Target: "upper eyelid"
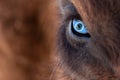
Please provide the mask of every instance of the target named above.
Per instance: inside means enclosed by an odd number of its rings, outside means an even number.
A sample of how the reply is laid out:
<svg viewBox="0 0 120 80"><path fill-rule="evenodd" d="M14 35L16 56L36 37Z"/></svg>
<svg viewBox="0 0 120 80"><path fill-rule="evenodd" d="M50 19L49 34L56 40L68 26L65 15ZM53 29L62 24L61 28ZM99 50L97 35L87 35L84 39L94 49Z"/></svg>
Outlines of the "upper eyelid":
<svg viewBox="0 0 120 80"><path fill-rule="evenodd" d="M71 4L73 3L69 4L63 7L63 14L62 14L65 18L65 20L70 20L75 18L81 20L82 22L82 19L80 15L77 11L73 4Z"/></svg>

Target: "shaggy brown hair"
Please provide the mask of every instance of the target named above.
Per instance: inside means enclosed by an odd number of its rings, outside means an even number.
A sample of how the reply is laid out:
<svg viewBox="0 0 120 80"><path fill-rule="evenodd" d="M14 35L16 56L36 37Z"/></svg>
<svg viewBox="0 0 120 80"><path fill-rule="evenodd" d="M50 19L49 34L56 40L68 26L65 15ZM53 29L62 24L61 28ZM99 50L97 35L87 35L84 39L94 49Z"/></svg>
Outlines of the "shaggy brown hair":
<svg viewBox="0 0 120 80"><path fill-rule="evenodd" d="M120 6L120 1L118 0L60 0L60 7L62 19L60 31L58 33L59 37L58 38L58 43L59 55L61 63L64 67L64 69L67 75L68 75L74 80L119 80L120 78L120 63L119 65L120 59L120 38L119 34L120 30L120 9L119 4ZM69 24L70 21L74 19L75 18L82 20L85 24L88 30L91 37L87 40L81 38L80 36L74 37L75 35L70 34L69 30L68 29L70 25Z"/></svg>

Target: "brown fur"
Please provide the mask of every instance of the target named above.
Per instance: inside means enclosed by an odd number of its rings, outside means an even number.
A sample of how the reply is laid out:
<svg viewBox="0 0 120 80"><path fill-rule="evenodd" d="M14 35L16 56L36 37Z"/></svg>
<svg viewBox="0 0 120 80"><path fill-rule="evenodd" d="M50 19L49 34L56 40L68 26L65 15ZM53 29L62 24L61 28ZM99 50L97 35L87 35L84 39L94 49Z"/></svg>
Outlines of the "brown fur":
<svg viewBox="0 0 120 80"><path fill-rule="evenodd" d="M55 30L56 23L54 23L52 22L56 20L55 14L56 16L56 8L55 1L51 0L0 0L0 80L49 80L52 71L51 64L52 60L50 59L51 55L54 51L53 50L55 32L56 28Z"/></svg>
<svg viewBox="0 0 120 80"><path fill-rule="evenodd" d="M61 4L60 5L61 13L62 19L61 17L62 22L60 30L58 34L59 34L58 43L60 61L64 67L65 73L69 75L71 79L76 80L120 80L120 68L119 70L120 64L119 65L120 57L120 38L119 34L120 30L120 9L119 4L120 6L120 1L118 0L101 0L103 1L95 0L60 0ZM67 28L70 20L75 17L76 17L76 15L81 17L83 21L86 25L89 32L91 36L91 40L88 42L86 41L82 41L81 39L77 38L78 40L73 39L73 37L71 38L69 34L66 32L68 32Z"/></svg>

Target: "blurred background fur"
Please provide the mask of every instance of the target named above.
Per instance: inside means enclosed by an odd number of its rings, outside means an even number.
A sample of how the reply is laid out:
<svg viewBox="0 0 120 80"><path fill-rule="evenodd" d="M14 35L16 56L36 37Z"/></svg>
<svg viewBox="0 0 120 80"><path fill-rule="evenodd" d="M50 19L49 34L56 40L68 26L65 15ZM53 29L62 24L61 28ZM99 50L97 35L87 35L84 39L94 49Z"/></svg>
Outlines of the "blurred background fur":
<svg viewBox="0 0 120 80"><path fill-rule="evenodd" d="M49 79L53 80L54 76L51 74L54 74L53 65L55 65L52 59L54 58L53 56L55 52L55 38L58 27L56 27L58 22L58 19L56 15L58 15L57 11L57 7L56 2L55 0L0 0L0 80L51 80Z"/></svg>

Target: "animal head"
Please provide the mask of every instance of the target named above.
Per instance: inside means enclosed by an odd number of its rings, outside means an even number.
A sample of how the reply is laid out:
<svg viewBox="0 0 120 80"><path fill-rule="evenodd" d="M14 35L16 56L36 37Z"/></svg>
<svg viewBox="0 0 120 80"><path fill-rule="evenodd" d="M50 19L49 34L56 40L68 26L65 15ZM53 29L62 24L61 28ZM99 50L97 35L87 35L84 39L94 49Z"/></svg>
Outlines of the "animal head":
<svg viewBox="0 0 120 80"><path fill-rule="evenodd" d="M58 33L58 48L60 60L62 62L63 66L67 68L68 69L64 70L70 74L71 78L77 80L119 80L120 78L120 68L119 70L120 64L119 65L120 57L120 38L119 34L120 30L120 9L119 4L120 6L120 1L118 0L104 0L100 1L96 0L60 0L59 4L61 15L61 25L60 29Z"/></svg>

